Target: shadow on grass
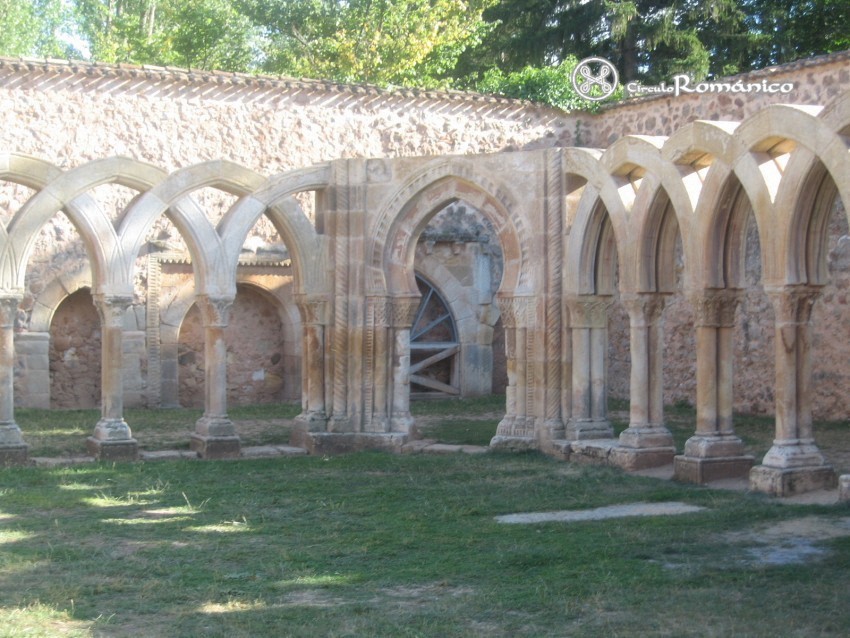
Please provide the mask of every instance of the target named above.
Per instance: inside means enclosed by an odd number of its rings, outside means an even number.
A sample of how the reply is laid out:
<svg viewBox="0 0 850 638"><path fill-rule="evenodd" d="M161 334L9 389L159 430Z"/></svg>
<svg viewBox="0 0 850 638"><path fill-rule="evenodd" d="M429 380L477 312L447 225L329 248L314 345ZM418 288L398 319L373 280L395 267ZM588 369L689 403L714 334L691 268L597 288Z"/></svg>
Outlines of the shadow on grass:
<svg viewBox="0 0 850 638"><path fill-rule="evenodd" d="M744 560L748 548L723 539L726 532L813 513L834 517L844 511L780 506L762 498L631 477L609 468L570 466L536 454L432 457L366 453L341 457L222 462L95 465L57 470L1 469L0 534L0 619L8 635L203 636L564 636L680 634L687 626L732 635L775 635L775 627L827 635L850 622L850 610L840 602L850 547L839 542L829 546L830 561L784 569L755 568ZM666 500L682 501L709 508L704 512L666 518L507 526L494 521L496 515L527 511L547 511Z"/></svg>

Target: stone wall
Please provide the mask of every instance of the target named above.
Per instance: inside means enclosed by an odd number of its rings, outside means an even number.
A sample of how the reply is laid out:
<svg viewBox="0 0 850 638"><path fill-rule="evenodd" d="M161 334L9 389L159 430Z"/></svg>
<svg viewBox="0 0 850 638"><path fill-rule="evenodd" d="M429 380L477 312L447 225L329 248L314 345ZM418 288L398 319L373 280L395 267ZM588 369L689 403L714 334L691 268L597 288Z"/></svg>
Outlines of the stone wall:
<svg viewBox="0 0 850 638"><path fill-rule="evenodd" d="M706 94L633 100L595 114L568 114L519 102L465 94L411 91L383 91L375 88L218 73L194 73L171 69L118 67L52 62L0 60L0 107L12 125L0 128L0 149L38 156L66 170L99 158L126 154L170 172L205 160L228 159L266 175L337 158L469 154L575 145L605 147L624 134L669 135L695 119L740 120L771 103L823 104L850 87L850 55L842 53L748 74L741 81L795 82L792 94ZM850 240L840 209L830 230L830 282L815 308L815 414L821 418L843 418L850 409L850 399L842 390L849 382L844 353ZM759 286L758 252L754 250L748 256L748 288L738 311L736 408L745 411L772 411L772 307ZM43 228L30 261L18 330L27 335L31 314L49 285L85 261L85 250L72 223L61 213ZM693 325L690 307L680 292L668 300L666 312L665 401L693 401L695 396ZM301 374L294 371L296 346L289 344L285 375L263 366L263 382L253 378L261 368L234 371L234 393L260 397L270 387L266 379L290 377L262 397L286 396ZM610 383L612 396L628 397L628 320L621 306L611 313ZM0 217L6 225L17 208L35 191L24 185L4 185L0 190ZM94 195L99 205L117 214L135 193L123 186L103 186ZM150 233L151 249L184 250L185 246L171 225L164 221ZM137 337L144 321L148 286L145 266L139 266L135 305ZM19 340L19 382L42 374L37 365L27 368L28 347L41 348L37 338ZM234 197L208 192L197 197L212 218L217 219ZM255 235L253 247L275 246L281 240L269 225L260 225ZM147 372L143 346L124 344L139 377ZM449 222L435 233L471 229L478 218L472 213L468 220ZM16 391L16 398L38 406L44 392ZM53 353L55 377L69 349ZM127 386L142 399L145 389L139 380ZM494 289L501 275L495 258L491 279ZM249 310L245 324L260 323ZM484 245L496 246L491 234Z"/></svg>

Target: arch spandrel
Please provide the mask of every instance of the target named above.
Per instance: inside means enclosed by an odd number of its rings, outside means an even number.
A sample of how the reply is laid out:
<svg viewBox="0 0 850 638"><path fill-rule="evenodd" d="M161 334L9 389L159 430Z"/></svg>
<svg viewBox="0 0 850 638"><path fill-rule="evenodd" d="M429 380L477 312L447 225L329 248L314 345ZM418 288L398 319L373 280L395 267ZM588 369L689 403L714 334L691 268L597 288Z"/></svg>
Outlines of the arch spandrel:
<svg viewBox="0 0 850 638"><path fill-rule="evenodd" d="M235 294L235 265L228 262L224 242L202 209L191 197L191 192L210 186L237 196L245 196L265 185L266 179L255 172L228 161L217 160L198 164L178 170L133 202L128 208L121 223L119 236L123 250L131 261L138 255L151 227L161 215L166 214L185 240L191 256L199 294L205 294L215 297L232 298Z"/></svg>
<svg viewBox="0 0 850 638"><path fill-rule="evenodd" d="M133 187L148 187L165 175L159 169L133 159L116 157L93 161L56 176L16 212L8 227L7 252L11 257L2 261L11 266L12 272L5 273L9 278L0 285L23 288L26 266L36 238L42 227L60 210L64 210L80 234L92 264L94 276L94 292L105 292L111 294L129 294L132 290L131 280L121 274L125 273L128 259L122 249L114 226L92 197L86 194L89 190L103 184L116 183Z"/></svg>
<svg viewBox="0 0 850 638"><path fill-rule="evenodd" d="M503 252L504 268L500 292L512 294L533 291L536 285L536 272L530 266L533 252L531 232L532 220L519 215L520 208L507 188L476 172L471 162L454 158L434 163L413 175L388 201L378 214L373 229L373 236L366 253L369 270L367 284L370 294L418 294L413 269L416 240L432 217L450 203L462 200L477 208L492 223Z"/></svg>
<svg viewBox="0 0 850 638"><path fill-rule="evenodd" d="M328 188L330 177L330 167L326 164L311 167L279 174L269 178L263 186L236 202L227 212L219 223L217 230L223 240L228 261L234 269L245 240L261 216L266 213L280 234L292 257L297 289L316 293L330 291L326 267L328 251L326 245L300 207L286 205L285 200L294 194L307 191L318 191Z"/></svg>

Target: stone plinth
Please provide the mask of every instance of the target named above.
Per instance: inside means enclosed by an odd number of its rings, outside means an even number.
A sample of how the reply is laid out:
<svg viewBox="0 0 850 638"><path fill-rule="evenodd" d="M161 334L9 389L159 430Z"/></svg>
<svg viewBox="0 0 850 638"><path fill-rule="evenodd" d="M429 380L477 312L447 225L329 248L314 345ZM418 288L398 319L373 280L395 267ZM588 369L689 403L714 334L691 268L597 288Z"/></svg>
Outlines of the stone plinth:
<svg viewBox="0 0 850 638"><path fill-rule="evenodd" d="M241 454L241 445L239 436L208 436L197 434L193 434L190 440L190 449L196 452L200 458L207 459L228 459L239 458Z"/></svg>
<svg viewBox="0 0 850 638"><path fill-rule="evenodd" d="M569 421L566 427L566 438L572 441L578 441L608 439L613 437L614 431L611 423L607 420L592 420L573 420Z"/></svg>
<svg viewBox="0 0 850 638"><path fill-rule="evenodd" d="M26 465L29 463L28 454L29 445L22 443L21 444L7 445L0 446L0 466L9 466Z"/></svg>
<svg viewBox="0 0 850 638"><path fill-rule="evenodd" d="M114 440L104 440L94 437L87 437L87 449L92 456L101 461L134 461L138 459L138 443L134 438Z"/></svg>
<svg viewBox="0 0 850 638"><path fill-rule="evenodd" d="M749 475L751 490L774 496L788 496L817 490L834 489L838 483L836 475L832 467L828 465L821 465L810 467L784 468L778 468L761 465L752 468Z"/></svg>
<svg viewBox="0 0 850 638"><path fill-rule="evenodd" d="M489 445L491 449L494 449L519 452L537 449L533 437L499 435L495 435L491 440Z"/></svg>
<svg viewBox="0 0 850 638"><path fill-rule="evenodd" d="M723 457L715 457L703 458L684 455L678 455L673 458L674 468L673 479L677 481L698 484L704 484L723 479L738 478L746 477L754 463L754 457L746 455Z"/></svg>
<svg viewBox="0 0 850 638"><path fill-rule="evenodd" d="M403 433L310 432L299 428L294 428L289 441L292 446L304 448L311 455L335 455L368 450L385 451L395 453L402 453L402 449L408 440L408 435Z"/></svg>
<svg viewBox="0 0 850 638"><path fill-rule="evenodd" d="M850 475L843 475L839 477L839 502L850 502Z"/></svg>
<svg viewBox="0 0 850 638"><path fill-rule="evenodd" d="M633 471L669 465L673 462L676 451L674 447L670 446L638 448L627 447L620 445L611 450L609 458L610 464L627 471Z"/></svg>

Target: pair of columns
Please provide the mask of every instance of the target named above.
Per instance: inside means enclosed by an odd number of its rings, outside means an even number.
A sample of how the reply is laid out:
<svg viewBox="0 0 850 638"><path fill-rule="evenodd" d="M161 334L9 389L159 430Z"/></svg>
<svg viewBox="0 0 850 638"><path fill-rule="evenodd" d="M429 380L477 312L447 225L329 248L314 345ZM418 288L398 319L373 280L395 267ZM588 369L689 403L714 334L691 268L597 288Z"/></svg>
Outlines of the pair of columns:
<svg viewBox="0 0 850 638"><path fill-rule="evenodd" d="M685 444L684 454L676 457L674 463L674 479L702 483L718 479L749 474L751 489L774 495L784 495L835 486L835 472L827 463L814 442L811 409L811 353L812 337L811 310L821 290L814 286L787 286L768 290L775 314L775 440L759 466L752 467L754 458L745 454L742 441L733 430L733 377L735 312L739 299L739 291L727 289L708 291L692 296L695 318L697 349L697 420L695 434Z"/></svg>

